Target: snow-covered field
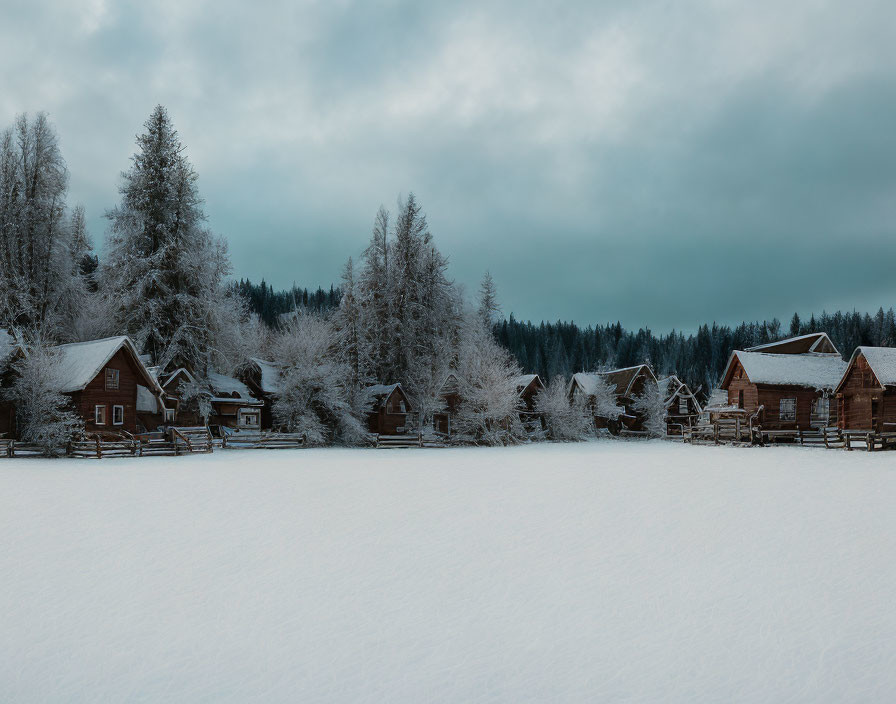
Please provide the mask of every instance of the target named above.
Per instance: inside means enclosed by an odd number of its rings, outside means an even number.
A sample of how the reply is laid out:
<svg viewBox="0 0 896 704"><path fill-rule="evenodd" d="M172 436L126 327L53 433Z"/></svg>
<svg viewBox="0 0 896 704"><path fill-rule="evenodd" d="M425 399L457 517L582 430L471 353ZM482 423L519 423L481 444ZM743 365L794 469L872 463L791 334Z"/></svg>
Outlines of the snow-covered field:
<svg viewBox="0 0 896 704"><path fill-rule="evenodd" d="M896 454L814 450L692 447L660 442L606 441L566 446L544 445L511 449L231 451L193 458L93 461L0 460L0 702L108 701L401 701L639 701L892 702L896 686Z"/></svg>

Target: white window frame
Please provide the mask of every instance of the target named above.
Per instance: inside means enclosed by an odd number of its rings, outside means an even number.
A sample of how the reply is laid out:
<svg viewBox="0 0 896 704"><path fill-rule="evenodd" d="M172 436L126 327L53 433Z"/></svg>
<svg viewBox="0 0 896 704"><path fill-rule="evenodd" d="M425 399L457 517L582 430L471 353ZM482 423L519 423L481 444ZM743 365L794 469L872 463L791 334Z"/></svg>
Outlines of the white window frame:
<svg viewBox="0 0 896 704"><path fill-rule="evenodd" d="M116 390L120 389L120 370L113 368L107 368L105 371L105 390ZM110 372L114 380L114 385L110 385Z"/></svg>
<svg viewBox="0 0 896 704"><path fill-rule="evenodd" d="M117 426L124 425L124 405L112 405L112 424ZM116 411L120 411L120 420L116 420Z"/></svg>
<svg viewBox="0 0 896 704"><path fill-rule="evenodd" d="M95 425L106 425L107 416L106 415L106 404L95 404L94 421ZM102 409L102 420L100 420L100 409Z"/></svg>
<svg viewBox="0 0 896 704"><path fill-rule="evenodd" d="M793 396L788 398L781 398L779 402L779 420L784 421L795 421L797 412L797 399ZM792 409L786 412L785 411L786 406L792 406Z"/></svg>
<svg viewBox="0 0 896 704"><path fill-rule="evenodd" d="M174 422L175 418L175 410L166 408L164 410L164 422Z"/></svg>
<svg viewBox="0 0 896 704"><path fill-rule="evenodd" d="M688 415L690 410L689 408L688 399L685 397L679 397L678 402L678 409L679 415Z"/></svg>

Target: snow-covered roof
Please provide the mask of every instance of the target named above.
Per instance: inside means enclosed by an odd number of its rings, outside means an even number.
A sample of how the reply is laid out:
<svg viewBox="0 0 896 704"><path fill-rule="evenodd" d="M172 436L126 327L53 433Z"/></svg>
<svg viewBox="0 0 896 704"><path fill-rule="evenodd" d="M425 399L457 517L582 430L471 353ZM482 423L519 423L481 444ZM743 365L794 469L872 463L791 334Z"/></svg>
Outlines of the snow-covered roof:
<svg viewBox="0 0 896 704"><path fill-rule="evenodd" d="M896 385L896 348L886 347L880 347L860 346L853 353L850 363L860 354L864 357L878 381L883 386L891 386Z"/></svg>
<svg viewBox="0 0 896 704"><path fill-rule="evenodd" d="M748 352L760 351L779 354L800 354L812 352L839 354L838 350L825 332L816 332L764 344L747 348Z"/></svg>
<svg viewBox="0 0 896 704"><path fill-rule="evenodd" d="M157 396L148 388L138 383L137 388L137 397L136 410L139 412L145 412L154 414L159 412L159 406Z"/></svg>
<svg viewBox="0 0 896 704"><path fill-rule="evenodd" d="M127 336L118 336L98 340L61 345L54 348L59 354L59 366L61 378L65 381L61 393L69 393L82 390L95 378L114 355L123 348L129 352L138 371L142 373L150 388L158 388L158 384L143 364L133 344Z"/></svg>
<svg viewBox="0 0 896 704"><path fill-rule="evenodd" d="M234 401L241 400L254 404L262 404L252 396L248 387L242 382L235 378L213 372L209 372L208 377L209 384L214 395L211 401Z"/></svg>
<svg viewBox="0 0 896 704"><path fill-rule="evenodd" d="M260 380L261 390L265 393L278 393L280 390L280 369L277 363L256 358L250 359L260 369Z"/></svg>
<svg viewBox="0 0 896 704"><path fill-rule="evenodd" d="M387 396L392 393L396 389L401 387L400 383L390 384L391 385L378 384L369 386L366 390L370 396L380 397L381 396Z"/></svg>
<svg viewBox="0 0 896 704"><path fill-rule="evenodd" d="M2 366L12 355L16 347L15 339L6 329L0 329L0 366Z"/></svg>
<svg viewBox="0 0 896 704"><path fill-rule="evenodd" d="M667 408L671 407L677 398L692 398L696 407L698 412L702 411L700 405L697 401L696 397L688 385L682 381L675 375L659 379L657 383Z"/></svg>
<svg viewBox="0 0 896 704"><path fill-rule="evenodd" d="M594 395L597 385L597 379L601 378L608 383L617 396L629 396L636 379L643 373L655 382L656 378L649 366L645 364L602 372L587 373L583 372L573 374L572 385L578 384L584 393L589 396Z"/></svg>
<svg viewBox="0 0 896 704"><path fill-rule="evenodd" d="M837 387L847 368L847 363L843 361L839 354L820 354L816 353L798 354L774 354L758 352L734 351L729 361L725 376L726 382L735 358L739 360L750 382L754 384L765 384L806 387L814 389L833 389Z"/></svg>
<svg viewBox="0 0 896 704"><path fill-rule="evenodd" d="M525 391L537 378L539 382L537 386L543 389L543 384L540 380L537 374L525 374L518 376L515 380L515 384L519 394Z"/></svg>

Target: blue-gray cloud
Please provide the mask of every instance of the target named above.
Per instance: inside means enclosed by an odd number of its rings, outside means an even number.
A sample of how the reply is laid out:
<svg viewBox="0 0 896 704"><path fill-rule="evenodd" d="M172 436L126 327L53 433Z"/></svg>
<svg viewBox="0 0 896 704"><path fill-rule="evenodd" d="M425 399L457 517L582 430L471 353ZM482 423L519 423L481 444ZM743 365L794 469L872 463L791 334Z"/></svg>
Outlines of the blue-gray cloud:
<svg viewBox="0 0 896 704"><path fill-rule="evenodd" d="M211 226L229 239L236 274L284 285L326 285L337 279L343 259L364 249L376 207L414 189L457 279L472 289L486 267L495 275L506 311L537 319L616 320L663 329L840 307L896 304L896 140L892 127L896 104L896 9L890 2L801 0L778 2L490 2L464 3L274 2L262 6L233 2L64 3L47 1L5 6L0 26L1 116L8 123L18 111L47 109L58 128L71 173L71 198L85 203L96 240L104 238L103 211L117 201L118 173L128 166L135 136L155 103L166 104L197 168Z"/></svg>

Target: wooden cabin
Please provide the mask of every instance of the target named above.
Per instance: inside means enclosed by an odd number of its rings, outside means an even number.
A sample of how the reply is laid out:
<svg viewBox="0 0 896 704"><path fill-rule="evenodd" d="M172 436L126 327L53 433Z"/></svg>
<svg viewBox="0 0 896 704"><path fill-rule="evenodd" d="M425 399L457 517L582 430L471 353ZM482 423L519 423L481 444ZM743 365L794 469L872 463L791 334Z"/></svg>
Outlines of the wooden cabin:
<svg viewBox="0 0 896 704"><path fill-rule="evenodd" d="M536 409L536 396L545 389L545 385L537 374L526 374L518 377L515 381L518 398L519 419L528 430L539 430L542 426L542 418Z"/></svg>
<svg viewBox="0 0 896 704"><path fill-rule="evenodd" d="M376 385L368 387L367 391L373 403L368 419L369 432L383 435L397 435L410 432L412 423L412 408L409 400L401 385L397 383L389 385Z"/></svg>
<svg viewBox="0 0 896 704"><path fill-rule="evenodd" d="M748 350L731 352L721 386L727 392L729 405L758 416L758 425L767 430L803 430L830 426L837 423L837 408L830 400L848 366L824 332L772 343Z"/></svg>
<svg viewBox="0 0 896 704"><path fill-rule="evenodd" d="M643 429L643 419L641 413L634 409L634 402L643 393L646 384L656 384L657 380L651 368L645 364L605 372L587 373L576 373L570 383L569 396L571 401L580 396L584 398L586 403L594 412L595 424L597 428L607 428L614 433L620 429L639 430ZM595 408L596 383L598 378L602 379L610 388L616 399L616 410L601 415Z"/></svg>
<svg viewBox="0 0 896 704"><path fill-rule="evenodd" d="M838 408L838 426L843 430L865 430L878 433L887 432L896 432L896 348L862 346L855 350L848 364L845 374L836 389L836 396Z"/></svg>
<svg viewBox="0 0 896 704"><path fill-rule="evenodd" d="M439 396L443 409L433 414L433 428L435 432L447 436L451 434L451 420L456 413L461 401L458 380L455 374L452 373L448 375L439 392Z"/></svg>
<svg viewBox="0 0 896 704"><path fill-rule="evenodd" d="M235 378L211 372L208 375L208 383L212 395L210 399L212 407L212 412L208 421L210 425L218 425L238 430L257 431L261 429L261 416L264 405L264 401L255 398L251 393L247 385Z"/></svg>
<svg viewBox="0 0 896 704"><path fill-rule="evenodd" d="M110 431L124 431L135 433L138 429L138 390L141 385L151 394L159 398L163 393L157 381L141 360L135 347L128 337L120 336L100 340L62 345L54 348L59 354L61 377L65 382L61 392L70 396L77 413L82 417L87 432Z"/></svg>
<svg viewBox="0 0 896 704"><path fill-rule="evenodd" d="M252 397L261 402L260 413L260 427L264 430L268 430L274 427L272 408L273 402L280 390L280 380L281 372L280 367L276 362L264 360L259 358L251 358L241 368L238 373L238 379L247 386Z"/></svg>
<svg viewBox="0 0 896 704"><path fill-rule="evenodd" d="M687 384L681 381L675 374L657 381L666 409L667 432L671 434L680 434L683 428L692 426L696 424L703 410L698 400Z"/></svg>

